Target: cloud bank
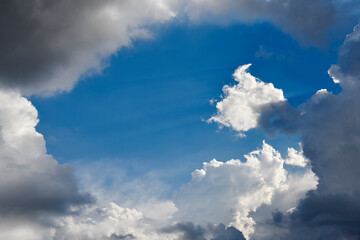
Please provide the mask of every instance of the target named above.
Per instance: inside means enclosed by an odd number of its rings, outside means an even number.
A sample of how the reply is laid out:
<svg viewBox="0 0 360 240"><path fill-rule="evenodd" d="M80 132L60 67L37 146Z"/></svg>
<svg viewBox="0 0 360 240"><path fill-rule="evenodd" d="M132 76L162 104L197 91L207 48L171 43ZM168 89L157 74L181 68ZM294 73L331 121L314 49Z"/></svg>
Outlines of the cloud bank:
<svg viewBox="0 0 360 240"><path fill-rule="evenodd" d="M248 240L250 235L254 233L256 221L248 215L263 205L267 205L271 206L275 197L279 196L292 195L294 198L288 198L279 208L285 211L296 206L297 202L310 190L315 189L317 184L317 179L310 169L303 169L300 175L286 171L284 167L285 161L277 151L269 145L264 142L262 148L244 156L246 160L244 161L233 159L226 162L221 162L214 160L204 164L203 168L192 173L192 180L178 191L175 196L174 201L176 206L179 210L175 215L175 219L185 220L200 224L211 223L215 224L222 223L228 226L233 226L242 232ZM266 218L266 214L264 214L262 221ZM294 186L301 185L299 189ZM293 155L290 152L289 158Z"/></svg>
<svg viewBox="0 0 360 240"><path fill-rule="evenodd" d="M50 0L30 0L25 2L17 0L6 0L0 2L1 30L0 43L0 84L4 87L18 88L24 94L51 94L55 92L68 91L72 89L74 85L82 75L100 71L107 65L106 61L108 57L115 53L122 47L130 46L133 39L151 37L147 27L153 24L166 22L172 19L175 15L170 6L171 1L159 0L142 1L90 0L73 1L69 0L56 1Z"/></svg>
<svg viewBox="0 0 360 240"><path fill-rule="evenodd" d="M243 0L239 1L231 0L222 1L206 0L126 0L122 1L110 0L81 0L77 1L31 0L25 2L18 0L5 0L0 2L1 30L0 43L0 88L16 88L23 94L28 95L37 94L48 95L71 90L78 80L95 73L99 73L108 65L109 57L115 54L123 47L129 47L135 39L151 38L151 26L170 22L177 16L183 19L190 15L191 20L202 21L202 16L207 16L210 12L214 15L229 16L235 16L243 22L269 21L297 37L312 43L318 43L327 37L331 28L339 18L345 19L357 16L357 12L350 10L360 6L358 1L314 0L299 1L295 0Z"/></svg>
<svg viewBox="0 0 360 240"><path fill-rule="evenodd" d="M323 89L318 92L298 109L292 109L291 111L299 111L296 120L302 141L303 157L298 158L300 152L289 149L289 156L293 156L291 160L287 159L286 162L301 166L307 163L310 158L313 172L319 177L319 184L317 189L308 193L307 197L291 212L282 211L274 215L273 228L266 233L278 239L358 239L360 235L358 228L360 221L359 215L360 209L357 203L360 192L360 188L357 179L360 166L359 161L360 145L359 104L360 76L358 70L360 59L358 51L360 44L359 26L356 26L353 32L347 36L345 41L339 52L338 64L331 66L329 72L335 83L341 84L342 90L337 96ZM233 100L233 109L242 109L246 106L251 106L249 111L231 111L227 118L237 120L233 123L227 125L238 131L243 129L236 128L237 124L241 124L239 114L246 115L250 112L259 110L256 105L250 105L245 101L239 101ZM277 112L270 112L266 113L259 111L260 118L271 119ZM267 128L257 122L251 126ZM228 99L227 96L217 104L221 104ZM245 91L245 87L241 87L240 92ZM222 112L218 110L218 115L222 116ZM279 130L284 128L280 125Z"/></svg>
<svg viewBox="0 0 360 240"><path fill-rule="evenodd" d="M178 191L174 197L174 203L157 198L141 197L146 193L139 182L126 183L122 177L116 183L121 182L124 186L118 187L120 192L139 199L131 208L121 206L114 202L108 203L110 199L118 200L123 197L116 194L117 189L109 185L107 189L115 194L103 192L96 182L89 181L95 196L104 196L96 203L92 195L80 191L72 169L69 165L60 165L47 153L43 136L37 132L35 128L38 121L37 111L31 103L17 92L11 91L0 91L0 124L1 128L0 155L1 162L0 187L0 239L14 239L19 238L34 239L52 239L56 240L71 239L174 239L214 239L212 240L247 238L253 233L257 222L261 223L271 219L271 212L277 209L285 211L293 207L304 197L306 192L316 187L317 179L307 166L297 174L293 174L284 169L285 161L276 150L264 142L262 148L245 156L245 161L233 160L224 163L214 160L204 164L203 169L194 171L192 180ZM271 209L254 218L249 215L264 205ZM283 200L282 206L273 206L273 200L279 197ZM296 154L289 152L288 158L298 157L302 154L294 150ZM103 169L102 174L106 173L107 169L96 167L97 171ZM298 159L293 159L290 164L297 165ZM283 198L282 195L291 195L291 198ZM164 188L160 183L157 188ZM128 200L122 203L129 205ZM126 188L131 188L133 192Z"/></svg>

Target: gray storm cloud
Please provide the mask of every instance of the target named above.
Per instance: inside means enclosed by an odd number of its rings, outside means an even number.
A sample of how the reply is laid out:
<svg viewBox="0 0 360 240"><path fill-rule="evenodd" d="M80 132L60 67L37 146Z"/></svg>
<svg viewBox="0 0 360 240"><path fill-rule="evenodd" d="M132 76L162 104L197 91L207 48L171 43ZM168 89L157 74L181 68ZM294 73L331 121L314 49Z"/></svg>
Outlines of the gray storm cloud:
<svg viewBox="0 0 360 240"><path fill-rule="evenodd" d="M50 0L31 0L27 1L11 0L0 1L0 29L1 33L0 42L0 83L6 87L18 88L25 94L41 93L46 94L71 90L82 75L101 71L106 65L106 60L110 55L114 54L122 47L130 46L133 39L150 37L150 33L145 28L151 24L169 21L174 15L168 4L169 1L161 0L120 1L110 0L101 1L97 0L82 0L76 1L64 0L60 1Z"/></svg>
<svg viewBox="0 0 360 240"><path fill-rule="evenodd" d="M292 108L290 112L298 111L298 115L293 115L297 126L296 130L300 132L302 142L303 154L311 161L312 169L319 178L319 184L316 190L309 192L306 198L300 202L296 209L290 212L281 212L275 215L273 226L269 227L265 236L271 236L280 239L358 239L360 235L358 227L360 223L360 208L357 200L360 196L360 186L357 181L360 168L360 113L360 97L358 93L360 89L360 77L359 73L360 59L359 51L360 41L360 29L357 25L351 34L347 35L346 39L339 53L338 64L331 66L329 73L335 82L341 84L342 90L339 94L335 95L323 89L318 91L314 96L301 106L301 110ZM257 111L258 120L251 127L261 127L268 132L268 125L261 124L260 120L268 122L275 118L281 125L271 125L273 131L282 131L288 124L287 118L289 107L279 109L267 108L260 108L250 101L236 101L237 93L244 91L242 85L237 85L231 88L237 89L236 93L228 94L217 104L218 112L215 118L216 122L233 128L238 131L244 128L235 128L248 123L242 117L250 112ZM248 111L234 111L224 112L223 108L218 108L230 100L233 109L244 109L244 105ZM219 121L224 118L228 120L232 119L233 123L226 125L226 121ZM249 100L255 94L246 90ZM264 235L256 237L255 232L255 239L262 239Z"/></svg>

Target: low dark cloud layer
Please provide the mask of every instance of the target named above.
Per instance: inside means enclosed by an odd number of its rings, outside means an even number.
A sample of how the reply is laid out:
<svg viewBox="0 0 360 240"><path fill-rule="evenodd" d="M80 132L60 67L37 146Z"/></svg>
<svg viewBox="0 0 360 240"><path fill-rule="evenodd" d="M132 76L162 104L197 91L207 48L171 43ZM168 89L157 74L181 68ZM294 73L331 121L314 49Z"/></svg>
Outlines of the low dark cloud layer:
<svg viewBox="0 0 360 240"><path fill-rule="evenodd" d="M77 182L74 176L72 168L69 166L64 165L56 167L48 172L37 175L26 171L21 171L23 175L19 176L20 171L17 171L10 170L10 173L18 176L16 181L12 179L5 184L1 184L0 191L0 215L10 215L34 215L47 213L68 214L72 212L72 207L81 206L85 204L93 203L93 199L90 194L80 194L78 189Z"/></svg>
<svg viewBox="0 0 360 240"><path fill-rule="evenodd" d="M125 240L129 240L136 239L136 237L132 234L120 235L113 233L115 234L112 234L110 238L113 239L118 239L116 240L120 239Z"/></svg>
<svg viewBox="0 0 360 240"><path fill-rule="evenodd" d="M177 240L245 240L244 236L240 231L233 227L227 227L223 224L218 224L220 225L214 226L208 225L207 227L203 227L199 225L195 225L194 223L190 222L183 223L177 223L171 226L169 226L163 229L163 232L168 233L180 233L180 238Z"/></svg>

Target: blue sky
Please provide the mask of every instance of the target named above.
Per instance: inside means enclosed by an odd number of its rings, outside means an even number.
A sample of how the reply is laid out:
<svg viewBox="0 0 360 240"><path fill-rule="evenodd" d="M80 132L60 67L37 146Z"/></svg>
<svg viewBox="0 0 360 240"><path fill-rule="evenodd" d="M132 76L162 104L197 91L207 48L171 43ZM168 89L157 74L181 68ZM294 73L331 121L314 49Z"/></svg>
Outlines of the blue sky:
<svg viewBox="0 0 360 240"><path fill-rule="evenodd" d="M61 94L50 98L32 97L31 101L39 111L40 122L36 128L45 136L48 152L61 162L110 160L127 167L130 173L138 175L148 171L165 171L175 168L180 170L169 178L177 185L182 184L190 177L189 171L201 167L202 162L215 158L221 161L238 158L260 146L263 138L285 154L288 146L298 146L299 136L279 136L272 138L265 136L261 130L251 131L246 139L237 137L236 132L218 128L216 124L209 124L204 121L216 113L216 108L208 102L212 99L220 99L222 86L226 84L235 84L231 75L238 66L252 62L251 73L266 82L272 82L276 87L284 90L285 96L294 107L304 102L319 89L325 88L338 93L339 87L334 84L327 73L329 66L336 61L336 42L334 47L321 49L309 46L302 46L290 36L265 23L248 25L236 24L228 26L196 25L185 23L168 24L168 25L155 31L153 39L135 41L131 47L121 49L116 56L112 56L107 67L102 74L83 78L70 93ZM261 46L272 56L256 56Z"/></svg>
<svg viewBox="0 0 360 240"><path fill-rule="evenodd" d="M0 198L0 240L24 239L29 240L113 240L117 239L132 240L317 240L360 239L359 171L360 141L360 2L356 0L81 0L74 1L64 0L2 0L0 4Z"/></svg>

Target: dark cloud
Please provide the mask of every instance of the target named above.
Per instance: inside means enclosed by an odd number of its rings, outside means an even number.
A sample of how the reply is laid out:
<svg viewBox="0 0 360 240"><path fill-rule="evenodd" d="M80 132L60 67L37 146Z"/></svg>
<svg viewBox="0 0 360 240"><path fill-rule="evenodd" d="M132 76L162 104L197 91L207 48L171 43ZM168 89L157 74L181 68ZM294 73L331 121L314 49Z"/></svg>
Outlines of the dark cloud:
<svg viewBox="0 0 360 240"><path fill-rule="evenodd" d="M115 233L113 233L110 238L111 239L118 239L127 240L136 239L136 238L133 234L119 235Z"/></svg>
<svg viewBox="0 0 360 240"><path fill-rule="evenodd" d="M81 75L89 71L100 71L104 66L104 59L115 52L120 48L131 44L131 39L139 37L146 37L146 33L142 25L166 21L174 15L168 7L159 1L150 2L141 0L135 4L128 0L121 1L111 0L79 0L75 1L67 0L29 0L25 2L20 0L5 0L0 2L0 49L1 53L0 60L0 84L20 89L26 94L70 90Z"/></svg>
<svg viewBox="0 0 360 240"><path fill-rule="evenodd" d="M347 36L345 41L340 50L338 62L339 67L340 67L342 72L346 75L351 75L349 76L360 78L360 25L356 25L354 29L353 33Z"/></svg>
<svg viewBox="0 0 360 240"><path fill-rule="evenodd" d="M89 194L84 194L79 192L78 186L71 167L67 165L63 165L55 168L46 173L30 175L26 170L21 172L25 175L20 175L20 171L14 171L11 169L6 169L13 174L19 175L17 179L8 181L7 184L1 184L0 189L0 214L5 215L34 215L47 213L68 214L72 212L72 207L81 206L85 204L89 204L94 202L93 197Z"/></svg>
<svg viewBox="0 0 360 240"><path fill-rule="evenodd" d="M297 109L292 108L286 101L274 101L260 105L250 104L250 110L258 112L259 118L256 127L262 127L270 136L277 132L286 134L299 132L301 136L303 155L311 161L312 171L319 177L317 190L309 193L300 203L295 210L293 208L273 213L270 229L265 223L260 224L261 232L258 236L256 230L254 236L258 239L265 239L269 236L274 239L287 239L291 240L304 239L314 240L321 239L360 239L360 205L358 199L360 199L360 186L358 180L360 169L360 88L360 26L358 25L351 34L347 35L346 39L340 50L338 64L331 67L329 73L335 82L341 84L342 90L338 95L330 93L323 89L318 91L314 96ZM231 109L243 109L245 101L236 96L232 100ZM239 131L244 129L236 128L236 124L226 124ZM243 116L247 113L242 110L237 114ZM234 114L227 118L231 120L238 116ZM238 92L244 91L244 87L239 86Z"/></svg>
<svg viewBox="0 0 360 240"><path fill-rule="evenodd" d="M164 234L165 233L181 233L181 237L177 240L206 240L206 239L204 235L207 231L202 227L198 225L196 225L191 222L187 222L185 223L178 223L171 226L169 226L163 229Z"/></svg>
<svg viewBox="0 0 360 240"><path fill-rule="evenodd" d="M273 224L277 227L275 228L286 230L279 234L274 234L274 238L283 240L287 239L291 240L310 239L308 240L328 239L332 240L341 239L360 239L360 233L359 227L360 221L360 205L356 196L347 194L320 194L315 191L311 191L304 200L301 201L294 212L290 214L285 214L281 212L277 212L273 213Z"/></svg>
<svg viewBox="0 0 360 240"><path fill-rule="evenodd" d="M163 229L163 232L168 233L181 233L179 240L245 240L243 234L237 229L233 227L227 227L223 224L215 225L217 226L209 225L206 227L201 227L203 226L196 225L191 222L187 222L185 223L178 223ZM208 235L211 238L207 238Z"/></svg>
<svg viewBox="0 0 360 240"><path fill-rule="evenodd" d="M261 111L260 109L261 114L258 120L258 126L264 129L269 136L273 136L277 133L286 134L293 134L297 132L299 127L299 113L296 109L289 105L288 101L277 102L268 104L261 106Z"/></svg>
<svg viewBox="0 0 360 240"><path fill-rule="evenodd" d="M245 239L242 233L237 229L233 227L227 227L223 224L219 224L218 226L213 227L212 231L213 237L211 240L245 240Z"/></svg>
<svg viewBox="0 0 360 240"><path fill-rule="evenodd" d="M360 239L360 187L358 180L360 168L360 97L359 93L360 87L359 83L360 77L357 67L360 62L360 55L355 51L359 50L360 43L359 38L360 28L356 27L353 33L349 34L340 52L336 78L340 81L343 91L337 95L322 91L311 98L304 106L304 113L301 120L300 132L302 137L304 155L311 160L312 168L319 178L319 184L316 191L309 192L306 198L302 200L293 213L282 215L274 215L274 224L283 228L287 231L280 239Z"/></svg>

